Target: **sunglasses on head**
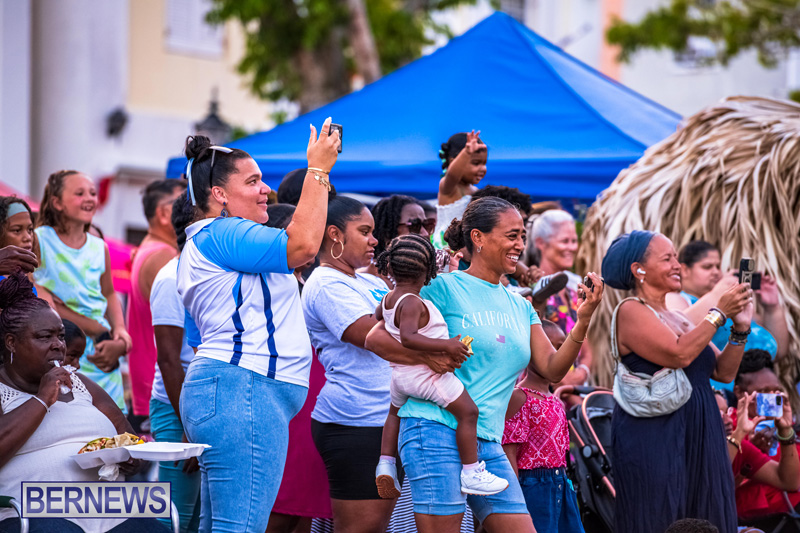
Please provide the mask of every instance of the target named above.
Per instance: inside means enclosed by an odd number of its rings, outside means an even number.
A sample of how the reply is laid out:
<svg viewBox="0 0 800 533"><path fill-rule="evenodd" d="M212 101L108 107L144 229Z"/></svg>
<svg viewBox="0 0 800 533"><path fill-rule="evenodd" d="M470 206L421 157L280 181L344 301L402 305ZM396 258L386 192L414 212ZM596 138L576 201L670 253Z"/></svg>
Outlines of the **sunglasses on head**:
<svg viewBox="0 0 800 533"><path fill-rule="evenodd" d="M401 223L400 226L405 225L408 229L410 233L419 234L424 226L426 231L430 234L434 231L436 223L435 219L431 218L424 219L417 218L413 218L404 223Z"/></svg>

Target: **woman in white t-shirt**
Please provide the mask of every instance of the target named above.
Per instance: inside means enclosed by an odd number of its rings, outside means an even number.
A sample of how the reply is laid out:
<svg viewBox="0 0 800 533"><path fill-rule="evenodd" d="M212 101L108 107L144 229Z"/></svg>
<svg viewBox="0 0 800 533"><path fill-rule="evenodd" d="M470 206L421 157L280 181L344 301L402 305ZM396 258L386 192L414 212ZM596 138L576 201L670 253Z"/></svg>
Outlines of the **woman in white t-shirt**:
<svg viewBox="0 0 800 533"><path fill-rule="evenodd" d="M326 371L326 382L318 397L312 416L312 436L325 464L328 475L335 529L354 532L384 531L388 525L395 500L381 500L376 488L374 473L380 454L382 428L388 412L391 369L388 362L363 347L367 334L377 322L373 315L377 306L389 288L380 278L357 270L370 264L377 241L373 236L374 222L370 211L358 201L345 197L337 197L329 203L326 228L320 254L320 265L309 277L302 294L303 310L311 340ZM423 362L414 351L397 353L398 361L404 364L418 364Z"/></svg>

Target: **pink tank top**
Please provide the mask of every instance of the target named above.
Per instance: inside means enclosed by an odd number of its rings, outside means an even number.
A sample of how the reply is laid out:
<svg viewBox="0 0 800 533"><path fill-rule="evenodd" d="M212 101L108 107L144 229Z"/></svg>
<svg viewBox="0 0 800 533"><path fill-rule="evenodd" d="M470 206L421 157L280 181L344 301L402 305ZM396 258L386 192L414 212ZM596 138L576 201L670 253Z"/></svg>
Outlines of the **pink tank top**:
<svg viewBox="0 0 800 533"><path fill-rule="evenodd" d="M129 370L132 392L133 414L149 417L149 405L157 358L149 299L144 297L139 288L139 278L143 266L149 257L162 250L167 249L177 252L173 247L165 243L158 241L145 244L138 248L133 258L131 274L131 291L127 311L127 327L132 339L132 347L128 357Z"/></svg>
<svg viewBox="0 0 800 533"><path fill-rule="evenodd" d="M564 406L556 396L546 396L537 391L522 387L517 387L526 394L526 401L514 416L506 421L502 444L518 443L517 457L518 469L525 470L540 468L558 468L566 466L566 455L569 445L569 436Z"/></svg>

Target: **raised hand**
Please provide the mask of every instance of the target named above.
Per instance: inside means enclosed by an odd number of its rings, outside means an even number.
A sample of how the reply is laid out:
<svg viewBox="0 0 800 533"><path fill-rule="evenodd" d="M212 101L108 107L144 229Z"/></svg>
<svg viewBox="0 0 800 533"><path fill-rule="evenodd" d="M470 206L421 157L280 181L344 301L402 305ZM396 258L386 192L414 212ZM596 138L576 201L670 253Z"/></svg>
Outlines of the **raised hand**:
<svg viewBox="0 0 800 533"><path fill-rule="evenodd" d="M718 302L717 307L727 316L731 318L745 310L745 309L752 299L752 292L748 283L743 284L737 283L732 286L723 293Z"/></svg>
<svg viewBox="0 0 800 533"><path fill-rule="evenodd" d="M602 300L605 286L601 276L591 271L587 276L593 281L593 287L590 291L582 282L578 284L579 293L582 297L582 301L576 311L579 319L584 321L588 324L594 312Z"/></svg>
<svg viewBox="0 0 800 533"><path fill-rule="evenodd" d="M467 141L464 150L466 150L468 154L472 154L480 150L483 146L479 139L480 131L476 132L477 131L473 130L467 133Z"/></svg>
<svg viewBox="0 0 800 533"><path fill-rule="evenodd" d="M337 131L330 135L330 125L333 120L329 117L325 120L318 137L316 128L310 124L310 136L307 150L308 168L315 168L320 169L327 173L333 168L338 156L338 147L342 144Z"/></svg>

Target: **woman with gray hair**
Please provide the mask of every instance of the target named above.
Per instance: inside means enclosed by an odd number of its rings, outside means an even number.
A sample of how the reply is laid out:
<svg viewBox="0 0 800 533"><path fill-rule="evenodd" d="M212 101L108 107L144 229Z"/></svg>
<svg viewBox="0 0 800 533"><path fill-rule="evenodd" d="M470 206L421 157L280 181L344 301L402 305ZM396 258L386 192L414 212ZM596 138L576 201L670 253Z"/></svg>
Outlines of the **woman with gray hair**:
<svg viewBox="0 0 800 533"><path fill-rule="evenodd" d="M569 213L561 209L553 209L544 212L534 222L530 239L538 252L539 266L545 276L549 276L551 284L561 284L561 288L547 300L542 317L557 324L566 334L573 329L577 320L577 309L579 305L578 292L578 284L582 281L581 277L572 272L578 247L578 240L574 217ZM585 383L591 374L592 353L590 345L585 342L573 367L561 383L574 385Z"/></svg>

